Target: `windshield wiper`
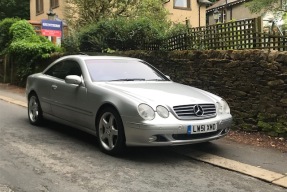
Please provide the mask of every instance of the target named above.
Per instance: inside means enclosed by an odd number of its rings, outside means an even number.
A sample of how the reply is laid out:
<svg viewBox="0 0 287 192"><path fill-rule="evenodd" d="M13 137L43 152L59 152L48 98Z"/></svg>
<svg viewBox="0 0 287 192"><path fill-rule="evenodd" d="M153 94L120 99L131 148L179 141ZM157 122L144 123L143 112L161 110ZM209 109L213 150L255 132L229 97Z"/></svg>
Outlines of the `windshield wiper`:
<svg viewBox="0 0 287 192"><path fill-rule="evenodd" d="M137 78L129 78L131 79L128 78L126 79L122 79L110 80L113 81L145 81L145 79Z"/></svg>

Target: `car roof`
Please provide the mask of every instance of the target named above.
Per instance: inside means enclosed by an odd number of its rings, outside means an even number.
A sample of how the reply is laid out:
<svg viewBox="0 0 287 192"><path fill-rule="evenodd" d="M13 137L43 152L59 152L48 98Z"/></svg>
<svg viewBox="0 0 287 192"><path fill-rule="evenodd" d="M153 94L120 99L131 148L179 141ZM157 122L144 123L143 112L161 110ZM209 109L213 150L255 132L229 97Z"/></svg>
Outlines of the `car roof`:
<svg viewBox="0 0 287 192"><path fill-rule="evenodd" d="M97 56L81 55L67 55L69 56L65 56L60 59L64 59L73 58L75 59L77 58L78 59L87 60L94 59L98 60L97 59L101 60L105 59L109 60L110 59L125 60L141 60L139 59L130 57L116 56Z"/></svg>
<svg viewBox="0 0 287 192"><path fill-rule="evenodd" d="M135 58L119 56L97 56L81 55L69 55L61 57L56 60L43 71L44 74L51 66L58 62L61 62L62 60L69 59L73 59L88 60L92 60L96 59L97 60L101 60L105 59L106 60L110 60L114 59L121 60L142 61L142 60Z"/></svg>

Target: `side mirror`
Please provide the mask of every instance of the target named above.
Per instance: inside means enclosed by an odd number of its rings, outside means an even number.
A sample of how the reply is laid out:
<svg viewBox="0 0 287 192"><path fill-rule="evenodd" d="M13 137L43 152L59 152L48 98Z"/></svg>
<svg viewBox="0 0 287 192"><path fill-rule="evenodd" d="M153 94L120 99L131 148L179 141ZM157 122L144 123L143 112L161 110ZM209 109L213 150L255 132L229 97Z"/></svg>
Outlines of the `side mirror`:
<svg viewBox="0 0 287 192"><path fill-rule="evenodd" d="M74 75L69 75L65 77L65 81L67 84L71 84L80 85L82 82L82 78L80 76Z"/></svg>
<svg viewBox="0 0 287 192"><path fill-rule="evenodd" d="M170 80L171 80L170 76L166 75L164 76L166 77Z"/></svg>

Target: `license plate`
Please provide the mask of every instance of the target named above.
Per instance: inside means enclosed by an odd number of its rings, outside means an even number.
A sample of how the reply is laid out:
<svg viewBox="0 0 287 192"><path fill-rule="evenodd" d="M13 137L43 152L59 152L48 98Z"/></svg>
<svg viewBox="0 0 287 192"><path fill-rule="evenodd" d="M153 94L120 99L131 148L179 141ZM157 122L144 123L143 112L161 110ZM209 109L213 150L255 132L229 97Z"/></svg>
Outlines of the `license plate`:
<svg viewBox="0 0 287 192"><path fill-rule="evenodd" d="M190 134L195 134L204 133L213 132L217 130L217 125L215 124L207 124L205 125L189 125L187 128L187 133Z"/></svg>

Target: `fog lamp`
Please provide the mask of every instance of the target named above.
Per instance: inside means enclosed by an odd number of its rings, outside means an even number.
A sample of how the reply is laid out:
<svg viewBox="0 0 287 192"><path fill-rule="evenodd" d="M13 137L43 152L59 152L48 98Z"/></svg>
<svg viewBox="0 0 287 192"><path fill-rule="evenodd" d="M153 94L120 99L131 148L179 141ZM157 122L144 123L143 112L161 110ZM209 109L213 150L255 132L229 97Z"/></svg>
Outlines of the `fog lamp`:
<svg viewBox="0 0 287 192"><path fill-rule="evenodd" d="M149 138L149 142L153 142L157 140L157 136L152 136Z"/></svg>

